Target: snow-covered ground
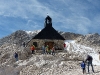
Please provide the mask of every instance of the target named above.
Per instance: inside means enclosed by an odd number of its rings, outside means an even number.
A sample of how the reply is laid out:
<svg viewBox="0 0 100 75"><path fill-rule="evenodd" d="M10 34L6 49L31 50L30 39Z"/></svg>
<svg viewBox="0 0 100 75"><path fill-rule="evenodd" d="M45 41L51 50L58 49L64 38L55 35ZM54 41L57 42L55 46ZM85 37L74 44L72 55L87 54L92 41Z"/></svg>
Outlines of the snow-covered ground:
<svg viewBox="0 0 100 75"><path fill-rule="evenodd" d="M11 58L9 59L10 61L13 60L13 62L11 65L9 61L9 64L8 61L5 61L5 63L1 64L0 71L0 75L67 75L65 74L70 75L82 75L82 70L80 66L81 61L73 61L69 59L71 55L73 58L73 52L76 53L76 55L75 57L79 57L79 55L77 55L77 54L81 53L79 54L83 54L84 57L84 54L90 54L93 58L93 64L97 66L94 66L94 69L96 73L94 74L93 74L91 70L89 75L96 75L100 75L100 66L99 55L95 50L95 49L88 47L87 47L83 45L77 44L75 40L66 40L65 42L67 47L64 49L71 53L72 55L69 54L68 56L68 54L65 50L65 52L56 53L55 56L50 55L46 54L47 55L43 54L45 55L41 54L37 54L33 55L35 54L31 55L28 59L21 60L19 57L19 61L16 61L15 63L14 58ZM5 49L6 53L9 52L11 53L13 48L14 52L16 50L14 50L16 46L17 45L12 45L12 48L10 45L10 47L9 51ZM23 47L22 50L20 49L18 49L18 51L20 50L23 51ZM87 67L86 70L87 71ZM88 75L87 72L86 73Z"/></svg>
<svg viewBox="0 0 100 75"><path fill-rule="evenodd" d="M65 42L66 46L65 50L74 52L78 53L76 52L84 53L88 55L91 55L93 58L93 64L96 65L100 65L99 54L95 51L97 50L92 49L94 48L87 47L83 45L78 44L74 41L76 40L66 40ZM84 54L83 55L84 57Z"/></svg>

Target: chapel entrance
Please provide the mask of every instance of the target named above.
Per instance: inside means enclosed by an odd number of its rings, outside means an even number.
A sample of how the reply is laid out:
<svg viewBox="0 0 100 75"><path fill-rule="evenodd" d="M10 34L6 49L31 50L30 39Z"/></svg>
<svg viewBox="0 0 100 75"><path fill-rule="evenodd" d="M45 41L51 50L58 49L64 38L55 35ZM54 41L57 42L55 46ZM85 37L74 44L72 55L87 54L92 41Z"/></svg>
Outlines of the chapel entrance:
<svg viewBox="0 0 100 75"><path fill-rule="evenodd" d="M52 50L53 45L54 47L54 42L45 42L45 46L47 46L48 44L50 50L51 48Z"/></svg>

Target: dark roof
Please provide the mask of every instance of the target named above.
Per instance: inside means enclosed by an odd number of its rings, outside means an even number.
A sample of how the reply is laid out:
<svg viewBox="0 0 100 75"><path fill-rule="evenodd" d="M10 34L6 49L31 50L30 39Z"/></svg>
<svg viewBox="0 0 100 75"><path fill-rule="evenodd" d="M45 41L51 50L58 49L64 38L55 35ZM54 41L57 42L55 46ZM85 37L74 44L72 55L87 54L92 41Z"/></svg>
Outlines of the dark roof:
<svg viewBox="0 0 100 75"><path fill-rule="evenodd" d="M32 38L35 39L53 39L51 40L55 39L60 40L65 40L55 29L51 26L47 27L49 26L47 26L40 31L42 32L40 32L34 37Z"/></svg>

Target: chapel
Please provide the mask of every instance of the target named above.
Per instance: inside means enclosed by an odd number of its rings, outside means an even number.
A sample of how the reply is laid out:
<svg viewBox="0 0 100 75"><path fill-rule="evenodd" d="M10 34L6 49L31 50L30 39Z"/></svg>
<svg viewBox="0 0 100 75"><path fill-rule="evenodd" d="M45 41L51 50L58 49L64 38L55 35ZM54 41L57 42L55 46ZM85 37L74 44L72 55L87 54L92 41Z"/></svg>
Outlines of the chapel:
<svg viewBox="0 0 100 75"><path fill-rule="evenodd" d="M56 49L64 50L63 49L64 39L65 41L64 37L59 34L58 31L56 31L53 27L52 22L52 18L51 17L47 15L47 17L45 19L44 24L44 28L36 35L28 42L28 46L35 45L35 46L38 51L39 48L40 50L43 45L45 46L48 45L50 49L54 46Z"/></svg>

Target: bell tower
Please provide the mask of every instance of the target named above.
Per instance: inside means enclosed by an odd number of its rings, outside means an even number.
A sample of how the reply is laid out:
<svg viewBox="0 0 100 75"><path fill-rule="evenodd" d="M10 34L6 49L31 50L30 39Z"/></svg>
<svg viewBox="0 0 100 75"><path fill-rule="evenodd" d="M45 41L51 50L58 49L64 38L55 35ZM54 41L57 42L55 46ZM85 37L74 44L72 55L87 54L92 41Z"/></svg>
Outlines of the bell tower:
<svg viewBox="0 0 100 75"><path fill-rule="evenodd" d="M52 27L52 21L51 17L47 15L46 19L45 17L45 22L44 27Z"/></svg>

